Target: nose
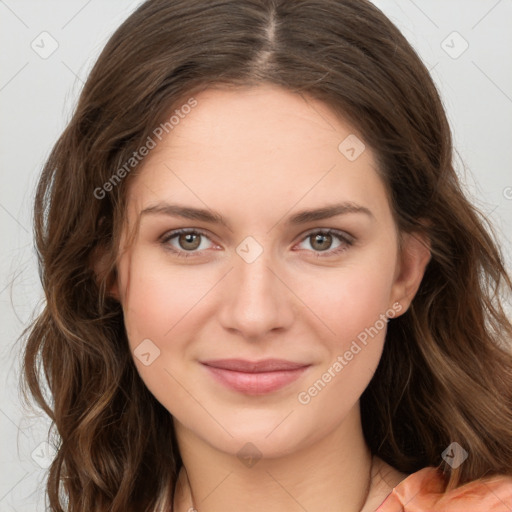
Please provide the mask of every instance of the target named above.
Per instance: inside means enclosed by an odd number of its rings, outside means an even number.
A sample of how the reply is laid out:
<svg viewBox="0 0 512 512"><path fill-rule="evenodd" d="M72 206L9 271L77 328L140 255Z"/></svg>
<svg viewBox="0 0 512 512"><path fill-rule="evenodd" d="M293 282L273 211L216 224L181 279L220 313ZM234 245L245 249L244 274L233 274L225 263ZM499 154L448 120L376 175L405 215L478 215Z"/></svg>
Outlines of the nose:
<svg viewBox="0 0 512 512"><path fill-rule="evenodd" d="M226 330L233 332L251 341L255 341L268 337L270 333L285 330L291 326L295 317L296 305L293 300L294 295L284 273L279 271L264 251L254 262L248 263L241 258L235 261L234 268L226 278L223 302L219 310L219 318L222 325Z"/></svg>

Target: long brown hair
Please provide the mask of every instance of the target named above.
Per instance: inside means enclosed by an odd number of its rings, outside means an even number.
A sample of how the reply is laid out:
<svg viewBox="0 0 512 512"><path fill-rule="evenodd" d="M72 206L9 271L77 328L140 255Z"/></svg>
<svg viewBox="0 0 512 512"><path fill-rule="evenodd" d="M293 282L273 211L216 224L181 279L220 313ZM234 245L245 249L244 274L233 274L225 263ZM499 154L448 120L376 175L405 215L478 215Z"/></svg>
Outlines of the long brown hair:
<svg viewBox="0 0 512 512"><path fill-rule="evenodd" d="M151 511L169 509L181 460L169 412L151 395L138 374L129 349L120 304L107 294L115 275L115 263L124 216L127 184L141 166L131 159L165 121L204 88L250 86L268 82L322 101L354 126L378 157L380 172L388 190L393 213L400 231L425 233L431 241L432 258L409 311L389 323L383 355L374 377L361 397L362 428L371 451L402 472L411 473L429 465L443 469L448 488L492 474L512 474L512 326L501 305L512 288L492 227L466 198L454 170L450 130L440 98L427 69L398 29L367 0L150 0L141 5L113 34L88 77L71 121L55 145L43 169L35 197L35 239L47 305L26 332L22 389L27 400L29 392L51 419L58 434L57 454L49 470L47 490L51 512ZM467 460L455 470L440 455L454 441L469 453ZM106 271L98 277L92 265L99 253L106 254ZM44 397L46 381L52 398Z"/></svg>

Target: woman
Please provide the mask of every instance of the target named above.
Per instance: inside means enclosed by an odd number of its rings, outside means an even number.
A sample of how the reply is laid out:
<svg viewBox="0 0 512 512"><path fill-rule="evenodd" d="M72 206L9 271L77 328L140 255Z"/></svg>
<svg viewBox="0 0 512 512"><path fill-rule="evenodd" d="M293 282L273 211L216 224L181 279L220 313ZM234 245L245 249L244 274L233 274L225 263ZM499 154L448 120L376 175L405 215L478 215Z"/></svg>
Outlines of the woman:
<svg viewBox="0 0 512 512"><path fill-rule="evenodd" d="M108 42L86 82L74 116L51 153L40 179L35 205L35 229L47 306L28 332L24 364L27 389L50 416L62 441L50 471L47 491L52 511L120 511L341 510L349 512L508 510L512 507L512 327L501 306L512 286L491 229L464 196L453 168L450 130L436 89L424 65L394 25L374 5L362 0L243 0L218 2L149 0L127 19ZM43 399L42 362L54 401Z"/></svg>

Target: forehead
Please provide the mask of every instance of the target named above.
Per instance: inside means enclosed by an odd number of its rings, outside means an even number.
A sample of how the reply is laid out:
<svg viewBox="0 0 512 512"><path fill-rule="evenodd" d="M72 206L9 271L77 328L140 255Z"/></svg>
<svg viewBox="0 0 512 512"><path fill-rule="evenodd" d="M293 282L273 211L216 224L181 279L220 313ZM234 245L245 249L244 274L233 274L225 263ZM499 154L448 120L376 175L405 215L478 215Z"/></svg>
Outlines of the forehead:
<svg viewBox="0 0 512 512"><path fill-rule="evenodd" d="M140 172L133 178L129 191L129 204L139 212L149 203L159 200L179 199L199 207L211 207L216 210L243 209L250 215L269 213L275 220L276 210L284 212L300 202L301 207L318 206L319 202L332 202L344 200L362 203L380 211L388 208L384 185L376 171L376 164L371 149L364 146L362 139L346 121L338 117L321 101L271 85L261 85L256 87L207 89L194 96L197 105L180 115L178 121L159 141L142 163ZM347 146L355 151L346 154Z"/></svg>
<svg viewBox="0 0 512 512"><path fill-rule="evenodd" d="M194 96L198 104L188 114L183 116L169 134L159 145L160 149L172 147L176 154L181 148L187 153L191 144L206 148L214 146L224 150L223 157L231 155L237 158L241 156L237 150L241 149L248 157L256 155L261 158L279 149L286 151L293 148L295 154L304 152L302 149L305 139L309 142L305 150L310 150L312 146L336 149L336 142L341 134L355 131L346 122L337 118L327 105L311 97L293 92L271 84L263 84L258 86L248 87L219 87L208 89Z"/></svg>

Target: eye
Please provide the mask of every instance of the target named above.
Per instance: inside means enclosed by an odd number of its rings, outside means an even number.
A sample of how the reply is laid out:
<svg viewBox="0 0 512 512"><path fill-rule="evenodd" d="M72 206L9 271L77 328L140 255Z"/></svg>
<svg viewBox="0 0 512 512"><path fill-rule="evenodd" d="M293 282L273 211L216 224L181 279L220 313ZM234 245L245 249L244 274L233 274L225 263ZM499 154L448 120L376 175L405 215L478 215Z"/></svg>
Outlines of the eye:
<svg viewBox="0 0 512 512"><path fill-rule="evenodd" d="M318 230L310 232L307 234L302 243L306 241L310 241L309 243L317 257L324 257L336 255L348 249L354 242L353 237L343 232L332 229L326 229L322 230ZM332 249L333 242L338 244Z"/></svg>
<svg viewBox="0 0 512 512"><path fill-rule="evenodd" d="M204 240L210 240L206 233L200 230L191 228L182 228L184 229L175 230L163 236L161 242L165 248L179 257L190 257L208 248L208 244L203 244ZM310 245L315 253L317 257L326 257L336 255L348 249L354 242L354 238L346 233L332 229L325 229L309 232L303 239L301 243L311 240ZM337 244L333 249L333 243ZM171 241L175 241L174 245Z"/></svg>
<svg viewBox="0 0 512 512"><path fill-rule="evenodd" d="M203 241L209 237L203 232L196 229L181 229L170 232L164 236L161 241L165 248L171 251L180 257L186 257L193 256L195 253L208 248L204 246ZM175 238L177 246L170 242Z"/></svg>

